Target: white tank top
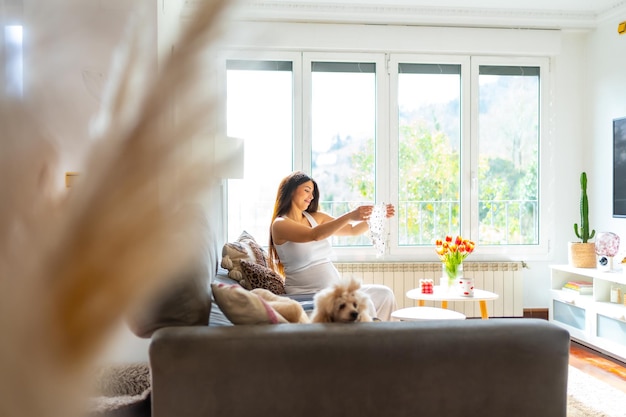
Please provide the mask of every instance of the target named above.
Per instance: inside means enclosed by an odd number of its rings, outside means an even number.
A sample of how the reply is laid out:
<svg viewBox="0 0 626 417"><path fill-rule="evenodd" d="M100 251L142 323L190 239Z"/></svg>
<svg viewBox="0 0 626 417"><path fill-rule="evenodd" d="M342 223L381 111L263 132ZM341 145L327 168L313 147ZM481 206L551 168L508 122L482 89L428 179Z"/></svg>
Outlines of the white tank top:
<svg viewBox="0 0 626 417"><path fill-rule="evenodd" d="M285 289L287 294L307 294L314 293L333 284L339 278L339 274L330 259L332 252L332 246L329 239L307 242L292 242L288 241L280 245L275 245L278 256L284 268L285 276ZM317 226L317 223L311 215L306 211L302 213L307 219L312 227Z"/></svg>

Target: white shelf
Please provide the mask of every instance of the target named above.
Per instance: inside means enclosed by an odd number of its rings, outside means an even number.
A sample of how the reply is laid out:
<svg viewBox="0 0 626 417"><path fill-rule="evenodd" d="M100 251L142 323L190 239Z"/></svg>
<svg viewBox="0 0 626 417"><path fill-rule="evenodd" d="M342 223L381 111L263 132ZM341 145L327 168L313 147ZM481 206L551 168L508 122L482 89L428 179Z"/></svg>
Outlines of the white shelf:
<svg viewBox="0 0 626 417"><path fill-rule="evenodd" d="M621 360L626 361L626 306L623 302L617 303L610 302L610 293L612 288L621 288L622 300L626 292L626 275L618 264L619 269L605 272L594 268L575 268L568 265L551 265L551 297L552 301L549 316L550 321L568 330L572 337L587 345L597 348ZM589 295L581 295L571 291L561 289L569 281L592 281L593 293Z"/></svg>
<svg viewBox="0 0 626 417"><path fill-rule="evenodd" d="M558 289L552 289L552 298L570 304L585 308L595 303L593 295L583 295L572 293L574 292Z"/></svg>
<svg viewBox="0 0 626 417"><path fill-rule="evenodd" d="M626 321L626 306L615 303L607 302L595 302L593 306L597 313L620 320Z"/></svg>
<svg viewBox="0 0 626 417"><path fill-rule="evenodd" d="M623 270L620 263L619 269L614 269L610 271L602 271L595 268L577 268L566 265L552 265L551 268L558 271L565 272L585 278L599 279L607 281L614 282L626 285L626 274Z"/></svg>

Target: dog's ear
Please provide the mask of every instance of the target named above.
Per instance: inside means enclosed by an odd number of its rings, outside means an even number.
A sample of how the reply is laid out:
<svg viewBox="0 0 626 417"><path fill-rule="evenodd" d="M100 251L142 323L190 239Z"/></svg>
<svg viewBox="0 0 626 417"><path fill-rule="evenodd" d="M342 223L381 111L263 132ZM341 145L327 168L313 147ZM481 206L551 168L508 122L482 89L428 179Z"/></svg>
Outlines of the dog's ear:
<svg viewBox="0 0 626 417"><path fill-rule="evenodd" d="M354 278L352 278L349 283L347 289L348 292L355 292L360 289L361 285L361 282L358 280Z"/></svg>
<svg viewBox="0 0 626 417"><path fill-rule="evenodd" d="M328 323L332 322L333 307L333 301L336 296L336 288L328 288L323 290L322 290L315 295L314 299L315 309L311 321L317 323Z"/></svg>
<svg viewBox="0 0 626 417"><path fill-rule="evenodd" d="M335 285L330 292L332 294L332 298L335 299L342 297L346 292L350 292L348 290L348 286L346 285Z"/></svg>
<svg viewBox="0 0 626 417"><path fill-rule="evenodd" d="M342 290L336 288L327 291L322 295L321 300L321 309L327 322L332 322L334 313L334 301L337 297L341 296Z"/></svg>

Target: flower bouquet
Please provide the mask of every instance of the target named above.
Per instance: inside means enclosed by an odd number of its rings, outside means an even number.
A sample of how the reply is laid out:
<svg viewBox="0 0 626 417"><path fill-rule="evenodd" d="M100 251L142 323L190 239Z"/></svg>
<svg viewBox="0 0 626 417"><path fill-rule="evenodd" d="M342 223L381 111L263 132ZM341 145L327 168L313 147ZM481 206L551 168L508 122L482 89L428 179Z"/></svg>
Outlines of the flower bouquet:
<svg viewBox="0 0 626 417"><path fill-rule="evenodd" d="M448 278L448 286L450 288L462 271L462 262L468 255L472 253L475 247L475 242L465 239L458 235L454 240L451 236L446 236L444 240L436 239L436 251L443 265L443 270Z"/></svg>

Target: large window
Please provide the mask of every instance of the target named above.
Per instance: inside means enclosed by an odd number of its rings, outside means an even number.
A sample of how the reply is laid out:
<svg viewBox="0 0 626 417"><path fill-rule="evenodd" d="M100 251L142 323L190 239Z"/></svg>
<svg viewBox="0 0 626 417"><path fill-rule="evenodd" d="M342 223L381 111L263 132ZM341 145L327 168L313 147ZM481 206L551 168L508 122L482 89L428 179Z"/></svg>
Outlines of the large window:
<svg viewBox="0 0 626 417"><path fill-rule="evenodd" d="M478 98L478 240L478 244L501 245L535 245L539 243L539 209L538 204L539 176L539 147L540 67L478 65Z"/></svg>
<svg viewBox="0 0 626 417"><path fill-rule="evenodd" d="M281 178L291 171L293 166L293 116L294 112L293 73L293 64L289 61L269 61L229 60L227 64L227 136L244 138L244 180L228 180L228 237L232 241L245 229L263 244L267 244L269 240L269 226L278 185Z"/></svg>
<svg viewBox="0 0 626 417"><path fill-rule="evenodd" d="M547 245L546 233L541 228L541 179L542 119L546 107L547 59L364 53L296 53L281 63L266 59L230 61L228 67L228 134L246 139L246 171L244 180L228 182L229 239L234 239L243 229L266 239L277 183L294 168L311 173L321 187L321 209L333 215L340 215L360 204L390 202L395 203L397 215L388 224L387 258L401 260L432 259L434 240L449 234L461 234L476 241L484 254L503 254L510 248L527 253L545 253ZM361 247L371 244L367 236L356 238L333 238L339 259L367 260L373 252L364 253Z"/></svg>
<svg viewBox="0 0 626 417"><path fill-rule="evenodd" d="M433 241L447 234L459 234L461 225L461 106L461 64L426 64L401 62L397 64L398 76L397 90L398 94L398 201L398 245L432 245Z"/></svg>
<svg viewBox="0 0 626 417"><path fill-rule="evenodd" d="M336 217L345 213L366 202L372 203L376 201L375 184L376 102L376 64L368 62L318 62L314 61L309 63L311 72L311 174L320 187L320 206L322 210ZM371 244L369 239L365 235L357 237L333 237L334 246L365 245Z"/></svg>

